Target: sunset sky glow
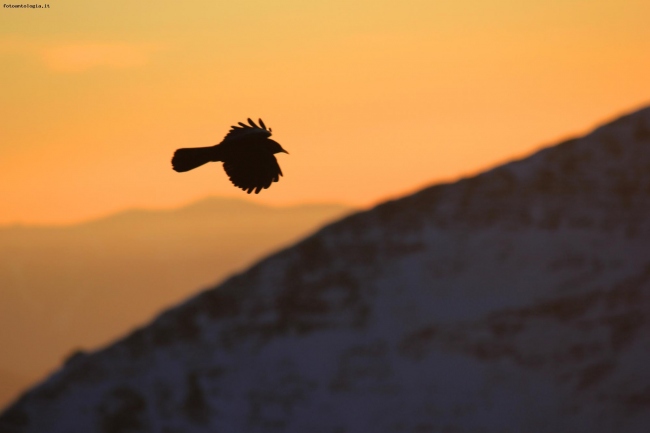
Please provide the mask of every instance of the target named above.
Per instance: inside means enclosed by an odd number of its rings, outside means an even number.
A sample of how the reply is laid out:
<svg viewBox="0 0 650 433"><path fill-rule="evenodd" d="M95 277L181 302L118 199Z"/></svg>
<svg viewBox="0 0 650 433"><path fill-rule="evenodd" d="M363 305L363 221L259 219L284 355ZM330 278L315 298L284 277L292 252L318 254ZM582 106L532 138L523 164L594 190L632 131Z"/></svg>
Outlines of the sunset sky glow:
<svg viewBox="0 0 650 433"><path fill-rule="evenodd" d="M247 198L272 205L335 201L364 207L432 184L471 174L574 135L585 133L597 124L650 103L650 4L647 0L479 1L432 2L419 0L391 1L264 1L212 2L50 0L50 9L0 9L0 80L2 87L0 110L0 224L72 223L133 207L153 208L174 207L210 195ZM252 198L233 187L217 164L179 175L171 170L170 159L175 148L217 144L235 122L261 117L290 155L278 156L285 178Z"/></svg>

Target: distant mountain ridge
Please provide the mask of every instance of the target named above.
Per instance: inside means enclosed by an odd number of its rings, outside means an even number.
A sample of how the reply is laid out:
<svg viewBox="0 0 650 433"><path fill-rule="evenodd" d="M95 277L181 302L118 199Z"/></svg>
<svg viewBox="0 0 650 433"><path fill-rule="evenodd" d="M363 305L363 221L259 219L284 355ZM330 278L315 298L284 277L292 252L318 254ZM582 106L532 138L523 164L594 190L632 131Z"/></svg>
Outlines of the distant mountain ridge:
<svg viewBox="0 0 650 433"><path fill-rule="evenodd" d="M0 225L0 230L23 229L69 229L92 225L110 224L116 221L127 220L131 218L151 217L158 218L167 218L171 216L198 213L204 216L206 212L214 215L219 213L232 214L232 212L264 212L270 210L284 211L298 209L339 209L345 211L355 209L350 206L337 203L315 203L277 206L271 205L259 204L248 200L242 199L212 196L197 200L178 207L164 208L132 208L112 213L105 216L96 217L73 223L65 224L35 224L13 223Z"/></svg>
<svg viewBox="0 0 650 433"><path fill-rule="evenodd" d="M0 344L3 348L0 367L6 377L13 375L16 379L0 381L0 408L22 387L42 376L77 348L94 348L150 318L153 314L246 265L264 254L292 242L323 224L351 211L348 207L332 204L320 204L278 207L265 206L242 200L211 197L174 210L132 210L74 225L60 226L0 226L0 330Z"/></svg>
<svg viewBox="0 0 650 433"><path fill-rule="evenodd" d="M10 407L0 418L0 427L9 432L150 432L446 432L645 432L650 424L650 186L650 107L604 125L585 137L573 139L473 177L427 188L417 193L341 219L300 242L266 258L249 269L161 314L156 320L101 351L77 357Z"/></svg>

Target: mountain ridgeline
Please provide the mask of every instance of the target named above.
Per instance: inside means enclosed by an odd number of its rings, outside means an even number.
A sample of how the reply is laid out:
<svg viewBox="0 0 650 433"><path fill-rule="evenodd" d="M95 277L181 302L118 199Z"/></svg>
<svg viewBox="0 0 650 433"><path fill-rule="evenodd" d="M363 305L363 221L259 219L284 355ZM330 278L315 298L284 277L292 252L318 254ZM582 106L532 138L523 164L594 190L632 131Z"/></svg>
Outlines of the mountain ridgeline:
<svg viewBox="0 0 650 433"><path fill-rule="evenodd" d="M650 195L650 107L608 123L584 137L570 140L459 182L432 186L412 195L345 218L158 316L154 321L99 352L74 356L55 374L24 395L0 416L0 430L10 432L448 432L645 432L650 422Z"/></svg>

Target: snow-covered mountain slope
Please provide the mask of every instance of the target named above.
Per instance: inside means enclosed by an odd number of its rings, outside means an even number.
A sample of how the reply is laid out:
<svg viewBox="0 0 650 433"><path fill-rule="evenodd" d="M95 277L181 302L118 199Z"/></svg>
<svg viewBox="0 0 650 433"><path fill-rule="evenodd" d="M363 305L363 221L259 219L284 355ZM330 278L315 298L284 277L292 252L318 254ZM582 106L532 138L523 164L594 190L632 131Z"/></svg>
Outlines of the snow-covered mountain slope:
<svg viewBox="0 0 650 433"><path fill-rule="evenodd" d="M430 188L344 219L158 317L154 322L99 352L73 356L60 371L22 397L0 417L0 432L13 432L503 432L646 432L650 423L650 255L650 107L599 128L584 138L570 140L472 178Z"/></svg>

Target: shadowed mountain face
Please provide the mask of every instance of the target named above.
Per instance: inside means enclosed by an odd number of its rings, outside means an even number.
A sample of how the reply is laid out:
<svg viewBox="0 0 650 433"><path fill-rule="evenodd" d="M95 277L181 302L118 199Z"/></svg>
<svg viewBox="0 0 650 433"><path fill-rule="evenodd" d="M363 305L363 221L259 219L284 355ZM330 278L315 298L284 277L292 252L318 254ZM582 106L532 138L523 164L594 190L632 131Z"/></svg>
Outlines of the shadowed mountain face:
<svg viewBox="0 0 650 433"><path fill-rule="evenodd" d="M4 407L22 389L48 373L77 348L94 348L113 339L150 319L153 314L210 285L275 249L295 241L326 222L349 212L344 206L316 205L273 208L238 200L211 198L177 210L163 211L131 211L88 223L64 227L0 227L0 345L3 349L0 358L0 407Z"/></svg>
<svg viewBox="0 0 650 433"><path fill-rule="evenodd" d="M100 352L72 357L64 367L9 408L0 419L0 430L11 432L161 431L176 432L522 432L645 432L650 424L650 231L650 108L605 125L584 138L571 140L526 158L459 182L431 187L411 196L348 217L159 316L155 321Z"/></svg>

